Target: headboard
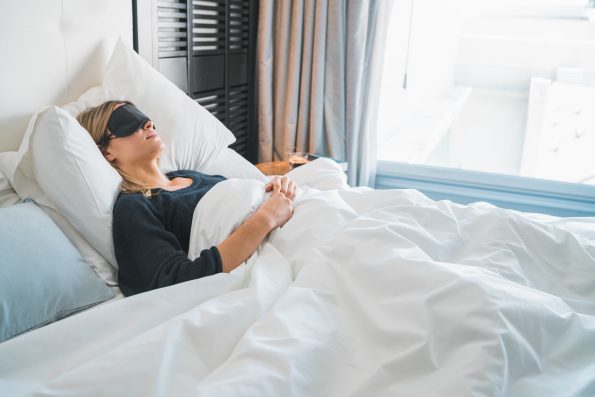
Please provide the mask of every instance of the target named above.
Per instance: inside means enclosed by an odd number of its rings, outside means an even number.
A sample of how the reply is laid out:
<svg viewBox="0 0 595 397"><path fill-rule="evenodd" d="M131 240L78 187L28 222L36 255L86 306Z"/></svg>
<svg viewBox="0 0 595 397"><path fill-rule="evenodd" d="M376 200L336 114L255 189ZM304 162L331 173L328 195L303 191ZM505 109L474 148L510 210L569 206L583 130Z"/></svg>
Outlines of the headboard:
<svg viewBox="0 0 595 397"><path fill-rule="evenodd" d="M45 105L62 105L75 99L87 89L101 82L102 70L108 59L116 39L120 36L132 46L133 34L132 0L3 0L0 15L0 152L17 149L31 115Z"/></svg>

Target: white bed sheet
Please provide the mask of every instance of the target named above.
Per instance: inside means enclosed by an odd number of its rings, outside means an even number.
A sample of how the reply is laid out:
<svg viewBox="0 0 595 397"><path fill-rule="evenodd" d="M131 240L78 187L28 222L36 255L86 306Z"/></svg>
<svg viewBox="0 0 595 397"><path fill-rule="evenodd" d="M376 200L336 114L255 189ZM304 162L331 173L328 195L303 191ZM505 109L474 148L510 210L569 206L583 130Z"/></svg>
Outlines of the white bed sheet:
<svg viewBox="0 0 595 397"><path fill-rule="evenodd" d="M436 202L413 190L374 191L369 189L342 189L345 176L328 168L328 162L314 162L297 170L295 177L304 186L297 201L294 217L281 229L274 231L247 263L230 274L221 274L118 300L0 344L0 389L8 395L74 395L325 396L542 396L546 395L595 396L595 218L563 219L504 210L484 203L462 206L446 201ZM196 209L204 217L218 209L236 205L237 195L226 201L208 193ZM195 223L214 226L200 237L208 241L238 221L221 215L229 212L220 212L217 224L195 216Z"/></svg>

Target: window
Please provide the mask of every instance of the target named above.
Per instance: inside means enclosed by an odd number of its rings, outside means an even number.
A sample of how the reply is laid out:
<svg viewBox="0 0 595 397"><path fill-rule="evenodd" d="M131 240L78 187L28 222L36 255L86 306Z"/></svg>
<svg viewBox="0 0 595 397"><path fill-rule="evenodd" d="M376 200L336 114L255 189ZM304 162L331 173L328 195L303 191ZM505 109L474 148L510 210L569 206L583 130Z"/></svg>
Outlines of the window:
<svg viewBox="0 0 595 397"><path fill-rule="evenodd" d="M388 33L380 106L378 159L386 162L437 167L587 185L595 185L595 16L591 0L396 0Z"/></svg>

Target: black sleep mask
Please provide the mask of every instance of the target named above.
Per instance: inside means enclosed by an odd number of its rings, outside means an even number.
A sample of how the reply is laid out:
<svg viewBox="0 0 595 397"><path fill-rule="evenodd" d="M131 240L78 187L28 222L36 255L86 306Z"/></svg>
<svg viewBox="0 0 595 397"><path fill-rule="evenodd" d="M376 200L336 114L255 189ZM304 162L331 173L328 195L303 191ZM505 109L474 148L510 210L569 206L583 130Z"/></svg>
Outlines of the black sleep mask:
<svg viewBox="0 0 595 397"><path fill-rule="evenodd" d="M148 117L134 106L130 104L124 104L113 111L108 121L107 127L109 132L116 137L126 137L143 128L150 118Z"/></svg>

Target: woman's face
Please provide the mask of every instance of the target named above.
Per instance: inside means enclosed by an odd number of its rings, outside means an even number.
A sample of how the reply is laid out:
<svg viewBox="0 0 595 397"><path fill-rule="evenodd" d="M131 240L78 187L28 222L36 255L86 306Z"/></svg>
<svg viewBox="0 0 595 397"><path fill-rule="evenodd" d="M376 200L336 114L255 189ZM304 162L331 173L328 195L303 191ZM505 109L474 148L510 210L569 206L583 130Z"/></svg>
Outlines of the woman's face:
<svg viewBox="0 0 595 397"><path fill-rule="evenodd" d="M112 137L105 149L105 157L110 162L115 161L121 166L146 163L157 159L165 146L156 130L152 120L147 120L143 126L133 133L127 136L121 137Z"/></svg>

